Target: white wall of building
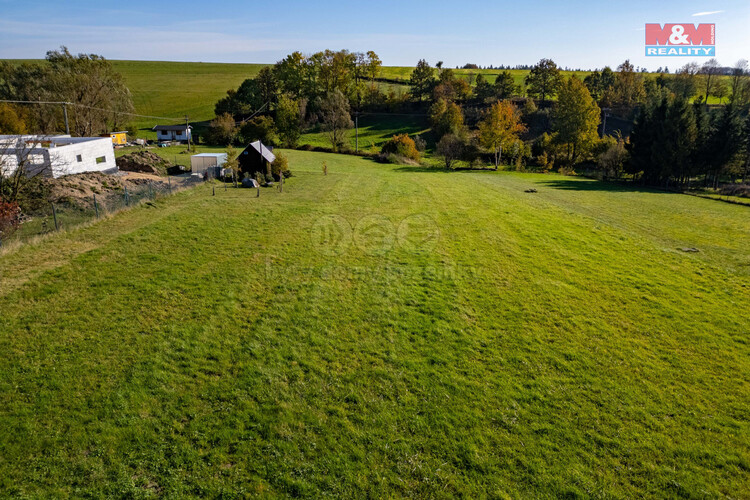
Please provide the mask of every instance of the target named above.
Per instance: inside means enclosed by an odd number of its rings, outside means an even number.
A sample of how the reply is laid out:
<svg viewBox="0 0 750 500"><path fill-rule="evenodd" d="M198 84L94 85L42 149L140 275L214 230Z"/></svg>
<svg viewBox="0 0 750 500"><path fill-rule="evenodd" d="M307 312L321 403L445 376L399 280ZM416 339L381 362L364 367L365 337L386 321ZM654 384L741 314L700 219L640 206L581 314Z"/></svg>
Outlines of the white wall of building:
<svg viewBox="0 0 750 500"><path fill-rule="evenodd" d="M187 141L189 136L192 139L190 130L188 130L186 134L185 131L180 132L176 131L166 131L159 130L157 133L157 139L161 141Z"/></svg>
<svg viewBox="0 0 750 500"><path fill-rule="evenodd" d="M33 171L45 170L44 174L57 178L62 176L86 172L117 170L112 141L109 137L101 138L72 138L68 136L55 136L51 137L33 136L0 136L0 162L6 175L16 170L21 163L25 163L28 170Z"/></svg>
<svg viewBox="0 0 750 500"><path fill-rule="evenodd" d="M117 168L115 160L113 145L110 138L103 138L99 139L91 139L86 141L59 146L49 149L53 174L55 178L66 175L88 172L113 170Z"/></svg>
<svg viewBox="0 0 750 500"><path fill-rule="evenodd" d="M207 168L214 167L223 167L227 159L227 153L221 153L211 154L209 153L200 154L191 156L191 169L193 173L200 173L205 172Z"/></svg>

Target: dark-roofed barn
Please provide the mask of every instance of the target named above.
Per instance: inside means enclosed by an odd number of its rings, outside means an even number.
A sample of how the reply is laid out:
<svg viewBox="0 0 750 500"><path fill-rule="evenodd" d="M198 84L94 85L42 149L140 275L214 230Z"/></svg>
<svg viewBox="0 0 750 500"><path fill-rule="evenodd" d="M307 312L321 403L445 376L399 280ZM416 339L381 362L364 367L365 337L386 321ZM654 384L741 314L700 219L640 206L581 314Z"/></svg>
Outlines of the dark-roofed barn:
<svg viewBox="0 0 750 500"><path fill-rule="evenodd" d="M259 141L254 141L241 152L238 159L241 172L252 175L258 172L265 174L271 174L271 165L276 158L272 151L273 148L264 145Z"/></svg>

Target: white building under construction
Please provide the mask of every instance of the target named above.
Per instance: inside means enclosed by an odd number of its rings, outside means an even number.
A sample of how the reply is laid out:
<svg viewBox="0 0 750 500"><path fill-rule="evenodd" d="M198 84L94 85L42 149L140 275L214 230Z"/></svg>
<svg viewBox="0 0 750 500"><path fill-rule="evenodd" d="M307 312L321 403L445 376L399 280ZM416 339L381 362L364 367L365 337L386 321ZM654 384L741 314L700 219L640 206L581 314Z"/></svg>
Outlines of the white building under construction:
<svg viewBox="0 0 750 500"><path fill-rule="evenodd" d="M0 135L0 167L4 175L10 175L21 166L28 175L35 175L41 172L46 175L56 178L67 175L89 172L113 172L117 170L111 137L88 137L76 138L66 135L51 136L29 135Z"/></svg>

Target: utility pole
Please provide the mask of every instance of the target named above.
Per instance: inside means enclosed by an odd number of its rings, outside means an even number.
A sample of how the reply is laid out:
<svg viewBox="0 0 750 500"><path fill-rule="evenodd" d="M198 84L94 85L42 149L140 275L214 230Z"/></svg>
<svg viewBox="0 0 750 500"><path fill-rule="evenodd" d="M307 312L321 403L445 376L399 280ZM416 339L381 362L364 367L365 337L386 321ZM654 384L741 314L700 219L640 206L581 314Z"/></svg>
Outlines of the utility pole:
<svg viewBox="0 0 750 500"><path fill-rule="evenodd" d="M63 108L64 118L66 133L68 135L70 135L69 123L67 109L67 103L62 103Z"/></svg>
<svg viewBox="0 0 750 500"><path fill-rule="evenodd" d="M603 139L606 134L606 122L608 115L609 108L603 108L603 113L602 132L601 139L602 137Z"/></svg>
<svg viewBox="0 0 750 500"><path fill-rule="evenodd" d="M190 153L191 147L191 137L189 125L189 118L186 114L185 118L186 124L186 133L188 144L188 150Z"/></svg>

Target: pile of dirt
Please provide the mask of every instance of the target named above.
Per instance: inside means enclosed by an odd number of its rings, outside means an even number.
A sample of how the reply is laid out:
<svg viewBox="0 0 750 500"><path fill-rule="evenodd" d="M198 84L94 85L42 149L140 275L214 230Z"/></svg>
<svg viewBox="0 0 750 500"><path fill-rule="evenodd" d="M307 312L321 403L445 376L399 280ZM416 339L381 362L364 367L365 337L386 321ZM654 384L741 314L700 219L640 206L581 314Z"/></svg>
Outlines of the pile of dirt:
<svg viewBox="0 0 750 500"><path fill-rule="evenodd" d="M155 186L167 185L167 179L157 175L133 172L114 174L106 174L99 172L89 172L85 173L65 176L57 179L48 178L43 180L49 193L49 200L56 203L67 203L87 208L93 205L93 194L101 201L112 195L120 195L124 189L135 191L150 183Z"/></svg>
<svg viewBox="0 0 750 500"><path fill-rule="evenodd" d="M116 159L116 164L121 171L136 172L158 175L166 175L168 170L175 165L154 153L147 151L138 151L123 156Z"/></svg>

